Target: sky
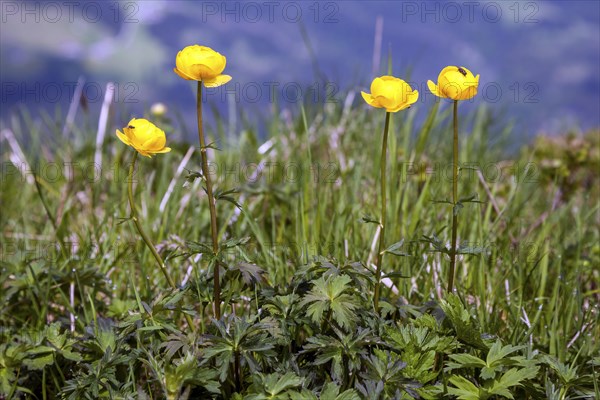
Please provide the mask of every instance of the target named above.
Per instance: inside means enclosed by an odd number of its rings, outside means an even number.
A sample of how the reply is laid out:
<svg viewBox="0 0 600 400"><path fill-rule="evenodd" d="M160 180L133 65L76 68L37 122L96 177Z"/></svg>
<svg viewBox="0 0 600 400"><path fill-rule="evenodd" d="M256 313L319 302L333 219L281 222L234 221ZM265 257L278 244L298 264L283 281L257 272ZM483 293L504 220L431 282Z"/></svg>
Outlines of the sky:
<svg viewBox="0 0 600 400"><path fill-rule="evenodd" d="M569 129L586 130L600 126L600 2L596 1L308 1L106 1L1 2L0 55L1 102L0 123L4 124L23 105L34 115L44 109L52 113L59 107L65 114L78 79L85 80L84 91L92 114L98 115L108 82L115 83L116 125L125 125L131 116L141 116L153 103L160 102L179 112L187 123L194 120L195 85L173 74L176 52L190 44L208 45L228 58L225 72L234 78L228 85L208 92L205 99L225 116L233 131L240 130L238 114L269 115L275 95L283 106L293 106L304 98L314 101L344 101L347 91L367 90L373 77L386 74L389 56L393 74L408 81L422 93L416 106L423 115L435 100L425 85L428 79L436 81L438 72L447 65L461 65L481 76L479 94L463 108L467 111L483 103L514 119L517 137L530 138L537 134L557 134Z"/></svg>

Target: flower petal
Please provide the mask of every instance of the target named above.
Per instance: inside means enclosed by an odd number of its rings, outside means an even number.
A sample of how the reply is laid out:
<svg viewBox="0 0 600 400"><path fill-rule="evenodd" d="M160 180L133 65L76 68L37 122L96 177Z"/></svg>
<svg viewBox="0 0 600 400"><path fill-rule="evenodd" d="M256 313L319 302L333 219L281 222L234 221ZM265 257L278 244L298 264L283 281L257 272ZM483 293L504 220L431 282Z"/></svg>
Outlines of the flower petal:
<svg viewBox="0 0 600 400"><path fill-rule="evenodd" d="M417 90L413 90L413 91L408 93L407 98L407 103L410 105L416 103L419 97L419 93Z"/></svg>
<svg viewBox="0 0 600 400"><path fill-rule="evenodd" d="M439 84L441 80L445 77L447 73L453 71L458 72L458 68L455 66L448 66L443 69L442 70L438 76L438 84Z"/></svg>
<svg viewBox="0 0 600 400"><path fill-rule="evenodd" d="M370 87L371 91L371 93L378 93L385 89L385 82L384 78L387 78L387 76L383 76L381 77L376 77L372 82Z"/></svg>
<svg viewBox="0 0 600 400"><path fill-rule="evenodd" d="M375 100L372 95L363 91L361 91L361 94L366 103L371 106L379 108L380 107L378 103L375 102Z"/></svg>
<svg viewBox="0 0 600 400"><path fill-rule="evenodd" d="M468 81L467 77L466 77L456 70L457 71L449 71L445 74L445 78L447 79L449 83L456 83L462 86L464 83ZM474 79L471 80L474 81Z"/></svg>
<svg viewBox="0 0 600 400"><path fill-rule="evenodd" d="M174 72L182 78L188 80L196 80L188 76L184 73L176 68L173 68Z"/></svg>
<svg viewBox="0 0 600 400"><path fill-rule="evenodd" d="M397 93L393 92L392 93L392 97L378 96L375 97L375 101L382 107L386 108L386 110L390 109L394 109L403 104L401 101L399 101Z"/></svg>
<svg viewBox="0 0 600 400"><path fill-rule="evenodd" d="M204 79L203 82L206 87L211 88L217 87L227 83L228 82L232 79L232 77L228 75L220 75L216 77L211 79Z"/></svg>
<svg viewBox="0 0 600 400"><path fill-rule="evenodd" d="M477 87L475 86L471 86L462 91L458 99L459 100L467 100L473 98L477 93Z"/></svg>
<svg viewBox="0 0 600 400"><path fill-rule="evenodd" d="M430 91L435 95L442 98L447 97L441 93L440 92L438 87L433 81L429 80L428 80L427 84Z"/></svg>
<svg viewBox="0 0 600 400"><path fill-rule="evenodd" d="M139 153L143 156L150 158L152 158L152 154L143 150L143 149L136 148L136 149L138 152Z"/></svg>
<svg viewBox="0 0 600 400"><path fill-rule="evenodd" d="M165 136L158 135L153 137L152 137L145 141L142 146L142 149L149 152L154 152L157 150L163 149L165 145L166 141L166 140Z"/></svg>
<svg viewBox="0 0 600 400"><path fill-rule="evenodd" d="M446 96L444 97L449 98L453 100L460 100L461 94L462 96L463 91L459 84L454 82L449 82L442 87L438 89Z"/></svg>
<svg viewBox="0 0 600 400"><path fill-rule="evenodd" d="M410 107L412 103L406 102L402 102L400 103L399 103L394 107L390 109L387 110L390 112L395 112L400 111L405 109L410 108Z"/></svg>
<svg viewBox="0 0 600 400"><path fill-rule="evenodd" d="M465 75L464 76L466 81L473 82L475 81L475 77L471 71L467 68L463 66L460 66L460 70L461 69L467 74Z"/></svg>
<svg viewBox="0 0 600 400"><path fill-rule="evenodd" d="M378 78L375 78L371 86L371 91L372 95L376 98L380 97L380 96L392 101L397 101L399 93L401 90L401 79L391 76L383 76Z"/></svg>
<svg viewBox="0 0 600 400"><path fill-rule="evenodd" d="M214 71L210 65L198 64L193 64L186 67L186 74L193 77L197 80L206 79L214 79L220 72Z"/></svg>
<svg viewBox="0 0 600 400"><path fill-rule="evenodd" d="M389 112L394 113L400 111L409 107L409 105L404 103L402 104L400 104L395 107L391 108L386 108L386 111Z"/></svg>
<svg viewBox="0 0 600 400"><path fill-rule="evenodd" d="M116 132L117 137L125 144L129 146L131 146L132 145L128 137L121 132L121 131L117 129Z"/></svg>

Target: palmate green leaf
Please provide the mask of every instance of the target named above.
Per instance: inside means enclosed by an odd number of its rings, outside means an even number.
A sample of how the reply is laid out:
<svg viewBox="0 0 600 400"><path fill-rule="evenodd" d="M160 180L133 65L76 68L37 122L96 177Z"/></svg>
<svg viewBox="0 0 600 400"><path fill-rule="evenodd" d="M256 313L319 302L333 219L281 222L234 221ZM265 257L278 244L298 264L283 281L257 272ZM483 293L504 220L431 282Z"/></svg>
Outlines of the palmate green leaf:
<svg viewBox="0 0 600 400"><path fill-rule="evenodd" d="M316 350L318 354L314 362L315 365L321 365L333 360L338 362L341 358L342 352L342 346L340 341L327 335L318 334L307 339L308 343L304 347L304 351L311 351Z"/></svg>
<svg viewBox="0 0 600 400"><path fill-rule="evenodd" d="M54 323L46 327L42 331L34 332L27 340L33 346L23 353L24 359L22 363L31 369L39 370L47 366L53 364L58 354L62 355L63 357L72 361L81 361L82 357L77 353L71 351L72 346L77 342L73 339L68 338L67 332L60 333L60 323Z"/></svg>
<svg viewBox="0 0 600 400"><path fill-rule="evenodd" d="M26 352L27 355L32 356L38 356L47 354L51 354L55 352L55 348L43 345L39 345L30 349Z"/></svg>
<svg viewBox="0 0 600 400"><path fill-rule="evenodd" d="M488 398L480 396L480 389L471 382L465 378L461 376L453 376L449 378L449 383L455 387L448 386L448 393L454 395L460 400L480 400Z"/></svg>
<svg viewBox="0 0 600 400"><path fill-rule="evenodd" d="M440 306L453 327L459 340L472 346L482 350L487 350L488 348L482 339L479 324L476 319L472 317L468 310L464 307L460 299L455 294L448 294L445 299L440 302Z"/></svg>
<svg viewBox="0 0 600 400"><path fill-rule="evenodd" d="M275 354L273 349L275 346L268 333L268 326L260 323L252 323L244 318L236 317L232 315L224 320L213 320L213 326L217 328L219 334L209 335L203 335L204 342L202 351L205 358L210 359L216 359L220 374L219 378L221 382L225 381L229 372L231 364L237 354L240 358L242 365L247 365L252 373L259 372L261 368L261 363L269 361Z"/></svg>
<svg viewBox="0 0 600 400"><path fill-rule="evenodd" d="M481 369L480 374L479 374L482 379L486 380L493 379L496 375L502 368L503 367L490 367L486 366Z"/></svg>
<svg viewBox="0 0 600 400"><path fill-rule="evenodd" d="M453 354L449 356L452 361L447 363L446 371L451 371L455 369L468 368L480 368L481 370L479 375L484 380L489 380L495 378L497 374L502 370L504 366L517 364L519 362L513 358L507 358L508 355L522 349L525 346L511 346L513 345L502 346L501 342L498 339L492 346L489 351L485 361L475 356L468 354Z"/></svg>
<svg viewBox="0 0 600 400"><path fill-rule="evenodd" d="M323 387L323 388L318 396L313 392L307 389L303 389L302 391L294 393L290 393L290 399L293 400L361 400L361 398L358 394L354 389L349 389L341 393L339 393L341 389L335 382L327 382Z"/></svg>
<svg viewBox="0 0 600 400"><path fill-rule="evenodd" d="M380 301L379 305L380 307L380 313L382 317L386 318L392 316L397 312L398 312L398 307L386 301Z"/></svg>
<svg viewBox="0 0 600 400"><path fill-rule="evenodd" d="M411 382L404 376L403 371L407 364L406 362L402 361L400 355L387 351L374 349L374 354L367 356L367 367L366 371L360 374L362 379L378 382L380 381L384 383L384 391L388 396L393 397L394 392L400 387L404 387L404 384Z"/></svg>
<svg viewBox="0 0 600 400"><path fill-rule="evenodd" d="M489 367L505 364L512 361L509 359L504 360L506 356L510 354L525 348L525 346L514 346L510 345L502 346L500 340L497 340L491 347L486 358L486 362Z"/></svg>
<svg viewBox="0 0 600 400"><path fill-rule="evenodd" d="M219 373L219 381L224 382L227 378L231 364L233 361L233 356L234 354L232 345L225 340L220 338L211 338L210 346L203 349L203 354L205 358L210 359L216 358L217 362L217 366Z"/></svg>
<svg viewBox="0 0 600 400"><path fill-rule="evenodd" d="M263 307L268 311L274 316L281 317L289 316L291 312L297 308L296 306L299 299L299 295L293 293L292 294L275 296L271 298L266 299Z"/></svg>
<svg viewBox="0 0 600 400"><path fill-rule="evenodd" d="M229 268L228 272L239 272L244 283L249 286L263 282L265 279L265 271L259 266L255 264L246 262L241 262Z"/></svg>
<svg viewBox="0 0 600 400"><path fill-rule="evenodd" d="M346 275L352 278L351 286L353 286L358 290L365 291L367 287L371 285L374 274L373 270L367 269L361 262L343 262L335 260L331 260L321 256L315 256L310 263L298 269L295 274L294 280L301 282L306 281L308 275L316 279L322 276L326 277L331 275L338 276Z"/></svg>
<svg viewBox="0 0 600 400"><path fill-rule="evenodd" d="M323 319L323 315L325 311L329 309L329 304L325 301L313 300L312 304L310 304L306 311L306 314L313 322L318 324Z"/></svg>
<svg viewBox="0 0 600 400"><path fill-rule="evenodd" d="M452 354L448 357L456 362L448 362L446 370L451 371L455 369L468 368L482 368L486 367L486 362L475 356L468 354Z"/></svg>
<svg viewBox="0 0 600 400"><path fill-rule="evenodd" d="M303 384L304 379L291 372L288 372L283 375L277 373L273 373L266 375L259 373L253 375L252 377L253 383L249 389L250 394L243 397L244 400L285 400L290 399L292 395L296 395L299 393L294 389Z"/></svg>
<svg viewBox="0 0 600 400"><path fill-rule="evenodd" d="M264 381L264 389L270 396L274 396L279 394L291 388L294 388L299 386L303 383L303 379L291 372L288 372L282 375L275 373L265 376Z"/></svg>
<svg viewBox="0 0 600 400"><path fill-rule="evenodd" d="M164 378L166 388L170 398L178 398L178 395L185 385L190 385L203 387L213 393L218 393L218 383L216 379L218 371L212 369L199 367L197 357L192 353L187 353L184 357L178 360L172 365L167 365L165 369Z"/></svg>
<svg viewBox="0 0 600 400"><path fill-rule="evenodd" d="M308 306L305 313L311 318L313 322L318 324L322 322L324 312L331 310L333 319L343 328L351 328L355 322L355 318L354 310L358 308L358 302L355 296L345 292L352 289L348 284L353 280L347 275L336 276L331 275L327 277L323 276L316 280L312 281L313 287L304 297L299 307Z"/></svg>
<svg viewBox="0 0 600 400"><path fill-rule="evenodd" d="M498 380L494 380L492 384L486 391L491 395L497 395L512 399L513 399L512 394L507 389L513 386L521 385L523 381L534 378L538 374L539 367L530 367L528 368L520 368L522 369L514 368L510 369L505 373Z"/></svg>
<svg viewBox="0 0 600 400"><path fill-rule="evenodd" d="M323 318L323 313L330 308L327 302L314 299L310 298L312 302L306 310L306 315L311 318L313 322L317 324L320 323Z"/></svg>
<svg viewBox="0 0 600 400"><path fill-rule="evenodd" d="M368 380L363 382L356 385L356 389L362 394L364 399L381 399L384 391L384 383L381 381L376 381Z"/></svg>
<svg viewBox="0 0 600 400"><path fill-rule="evenodd" d="M347 334L332 326L335 336L331 336L320 334L308 338L307 343L304 347L301 353L317 353L313 365L321 365L331 362L331 375L334 380L343 381L348 378L348 374L358 372L361 368L363 362L366 358L369 346L377 344L382 345L381 341L373 335L369 329L359 328L354 332Z"/></svg>
<svg viewBox="0 0 600 400"><path fill-rule="evenodd" d="M63 349L61 352L61 354L64 358L69 360L72 361L79 362L83 360L83 357L77 352L72 351Z"/></svg>
<svg viewBox="0 0 600 400"><path fill-rule="evenodd" d="M54 352L48 353L41 353L32 358L27 358L23 360L23 364L30 369L35 370L41 370L45 367L54 363Z"/></svg>
<svg viewBox="0 0 600 400"><path fill-rule="evenodd" d="M355 311L358 307L353 297L347 294L342 295L337 297L330 305L332 312L332 316L335 321L343 328L351 328L355 324L356 316Z"/></svg>
<svg viewBox="0 0 600 400"><path fill-rule="evenodd" d="M557 373L558 377L563 384L573 384L579 379L580 375L578 372L578 367L574 364L570 365L568 364L562 363L555 358L545 354L542 358L543 362L545 363L552 369Z"/></svg>
<svg viewBox="0 0 600 400"><path fill-rule="evenodd" d="M406 358L407 365L410 365L404 371L406 376L416 380L421 383L430 383L436 379L439 374L434 367L435 366L436 354L434 351L429 351L421 354L411 354L410 358Z"/></svg>
<svg viewBox="0 0 600 400"><path fill-rule="evenodd" d="M290 393L289 398L291 400L319 400L315 393L307 389L302 389L300 392Z"/></svg>
<svg viewBox="0 0 600 400"><path fill-rule="evenodd" d="M320 396L320 400L361 400L357 393L353 389L349 389L341 393L340 392L340 387L333 382L330 382L325 384L321 392Z"/></svg>
<svg viewBox="0 0 600 400"><path fill-rule="evenodd" d="M340 295L348 288L348 285L351 281L351 277L345 276L339 276L332 279L328 279L327 281L323 282L324 284L319 286L321 289L325 289L325 293L328 295L329 299L334 299Z"/></svg>
<svg viewBox="0 0 600 400"><path fill-rule="evenodd" d="M60 333L60 326L58 323L54 323L50 325L45 329L45 336L49 343L53 346L59 349L65 345L67 341L67 332Z"/></svg>
<svg viewBox="0 0 600 400"><path fill-rule="evenodd" d="M166 349L165 359L169 362L180 349L183 354L189 353L192 347L194 339L179 332L169 334L158 347L161 349Z"/></svg>
<svg viewBox="0 0 600 400"><path fill-rule="evenodd" d="M459 346L457 342L453 337L439 335L432 327L436 328L435 320L430 315L424 315L415 321L424 326L404 325L400 325L396 327L388 327L385 332L385 336L386 342L392 349L400 354L402 360L407 364L403 372L404 376L414 379L423 384L425 384L435 379L439 373L435 371L434 364L437 353L448 353Z"/></svg>

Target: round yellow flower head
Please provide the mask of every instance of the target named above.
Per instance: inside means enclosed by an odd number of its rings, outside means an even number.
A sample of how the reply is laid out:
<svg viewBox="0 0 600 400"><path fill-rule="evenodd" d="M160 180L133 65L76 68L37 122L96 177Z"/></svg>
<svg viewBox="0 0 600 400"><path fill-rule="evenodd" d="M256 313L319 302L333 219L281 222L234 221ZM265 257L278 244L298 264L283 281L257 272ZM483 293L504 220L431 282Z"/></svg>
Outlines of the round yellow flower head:
<svg viewBox="0 0 600 400"><path fill-rule="evenodd" d="M174 68L174 72L186 80L191 80L202 81L206 87L218 87L228 82L232 79L230 75L221 75L226 65L226 57L208 47L196 45L185 47L183 50L179 51L176 57L176 68Z"/></svg>
<svg viewBox="0 0 600 400"><path fill-rule="evenodd" d="M480 75L474 76L471 71L464 67L454 66L446 66L440 73L438 77L438 84L436 85L430 79L428 82L428 87L430 91L438 97L447 98L454 100L468 100L475 96L477 93Z"/></svg>
<svg viewBox="0 0 600 400"><path fill-rule="evenodd" d="M152 123L145 119L139 119L133 118L124 129L123 127L124 135L120 130L116 130L116 134L121 141L127 145L132 147L142 155L150 158L153 154L170 152L172 148L166 147L165 148L166 140L165 132L157 127Z"/></svg>
<svg viewBox="0 0 600 400"><path fill-rule="evenodd" d="M385 108L387 112L396 112L409 107L418 100L419 94L417 90L413 90L404 80L391 76L382 76L374 79L371 84L371 93L361 92L363 99L370 105L377 108Z"/></svg>

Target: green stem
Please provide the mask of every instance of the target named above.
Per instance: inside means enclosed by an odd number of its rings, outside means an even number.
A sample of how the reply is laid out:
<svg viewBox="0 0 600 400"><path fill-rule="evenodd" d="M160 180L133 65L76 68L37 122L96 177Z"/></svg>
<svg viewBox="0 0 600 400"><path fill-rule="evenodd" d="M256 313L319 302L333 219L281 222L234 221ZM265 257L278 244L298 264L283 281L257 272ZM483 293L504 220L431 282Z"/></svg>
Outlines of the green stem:
<svg viewBox="0 0 600 400"><path fill-rule="evenodd" d="M207 149L205 142L202 119L202 82L198 80L197 93L197 105L198 127L202 165L202 172L206 182L206 189L209 203L212 243L212 247L214 255L214 290L213 294L214 302L214 314L216 319L220 319L221 312L220 307L220 288L219 263L216 257L219 251L216 206L215 200L213 194L213 190L208 166Z"/></svg>
<svg viewBox="0 0 600 400"><path fill-rule="evenodd" d="M236 349L235 353L234 364L234 369L236 392L240 392L242 389L241 371L240 354Z"/></svg>
<svg viewBox="0 0 600 400"><path fill-rule="evenodd" d="M453 126L454 130L453 147L453 188L452 231L452 241L450 253L451 259L450 269L448 272L448 283L447 292L451 293L453 291L457 248L456 249L458 222L456 206L458 201L458 111L457 113L458 105L458 101L455 99L453 110Z"/></svg>
<svg viewBox="0 0 600 400"><path fill-rule="evenodd" d="M139 234L157 262L169 285L173 290L177 290L177 286L171 277L161 257L152 243L149 237L144 230L138 218L133 196L133 176L138 155L138 151L134 151L134 156L129 170L128 183L128 196L130 207L130 217L133 221ZM191 317L189 315L185 314L186 319L192 331L196 331Z"/></svg>
<svg viewBox="0 0 600 400"><path fill-rule="evenodd" d="M38 176L34 173L34 181L37 192L40 199L42 203L47 216L50 221L52 226L59 245L60 249L65 261L69 261L69 255L66 249L65 244L62 239L59 233L57 222L54 217L50 210L48 203L43 195Z"/></svg>
<svg viewBox="0 0 600 400"><path fill-rule="evenodd" d="M377 313L379 310L380 287L382 272L382 266L383 252L385 248L385 236L386 214L386 184L387 146L388 136L390 117L391 113L387 111L386 115L380 163L381 163L381 173L380 171L381 179L381 212L380 233L378 251L376 265L376 277L374 299L374 307Z"/></svg>

